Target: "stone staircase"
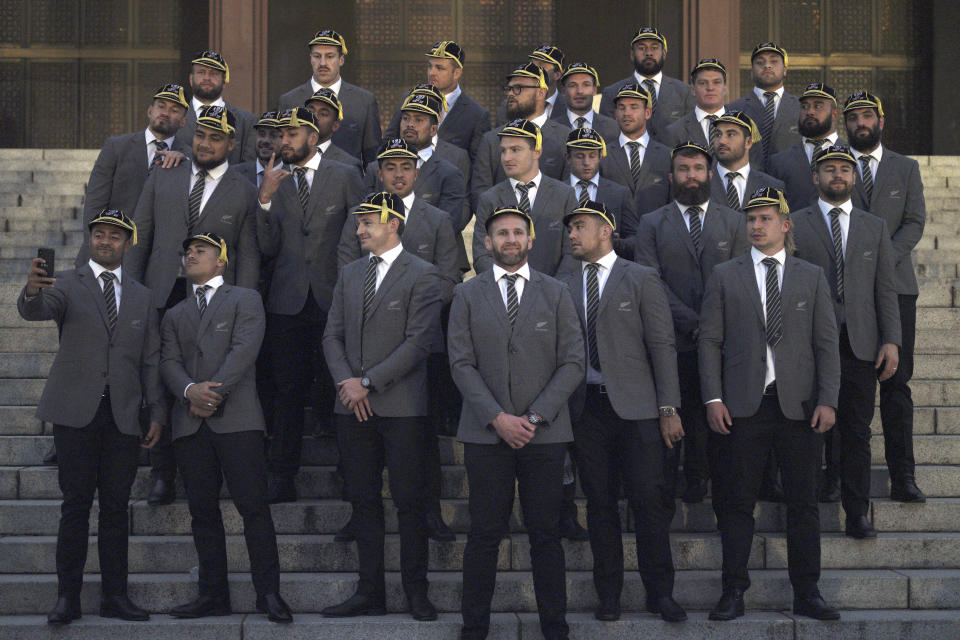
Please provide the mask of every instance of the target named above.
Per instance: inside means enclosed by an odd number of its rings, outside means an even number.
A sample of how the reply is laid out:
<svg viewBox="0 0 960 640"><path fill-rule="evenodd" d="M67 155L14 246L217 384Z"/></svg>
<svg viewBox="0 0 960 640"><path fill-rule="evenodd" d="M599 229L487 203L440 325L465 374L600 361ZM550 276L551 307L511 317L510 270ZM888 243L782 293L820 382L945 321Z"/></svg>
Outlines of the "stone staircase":
<svg viewBox="0 0 960 640"><path fill-rule="evenodd" d="M128 638L458 638L462 555L468 523L467 484L460 446L449 440L442 442L444 516L458 534L456 543L430 543L431 597L442 612L439 622L417 624L402 612L396 512L387 500L388 617L328 621L317 612L353 593L357 560L353 545L333 542L333 533L349 518L349 506L340 501L334 441L307 436L298 488L303 501L273 506L280 548L282 593L296 613L295 624L281 629L256 612L239 517L229 499L222 502L230 563L234 616L181 622L161 613L149 623L128 623L98 618L99 575L89 573L83 593L84 618L63 629L49 630L43 615L57 595L54 556L60 497L55 468L42 466L42 458L52 441L50 427L32 417L58 343L53 323L26 323L16 314L15 301L37 245L56 247L58 268L69 268L81 236L82 190L97 151L1 150L0 155L0 638L99 638L120 634ZM626 613L618 623L599 623L591 617L595 600L588 543L566 543L571 638L832 638L948 639L960 637L960 341L960 191L960 157L920 157L928 208L927 229L915 255L921 286L915 381L917 482L929 498L927 504L907 505L887 500L888 480L878 422L874 423L872 520L881 533L875 541L856 541L842 535L843 516L839 505L821 505L823 574L820 586L828 602L843 609L843 620L828 624L793 616L786 568L785 513L781 505L760 503L751 563L753 586L747 593L748 615L732 623L708 623L706 613L719 596L721 553L710 504L678 505L672 541L677 569L675 596L692 614L686 625L670 625L643 611L644 596L631 533L624 536L628 572L622 602ZM154 613L194 597L196 559L185 500L158 509L147 506L148 467L142 466L135 482L131 507L130 586L131 598ZM512 535L502 542L491 638L540 638L530 571L529 545L515 515ZM98 571L96 540L91 539L87 571Z"/></svg>

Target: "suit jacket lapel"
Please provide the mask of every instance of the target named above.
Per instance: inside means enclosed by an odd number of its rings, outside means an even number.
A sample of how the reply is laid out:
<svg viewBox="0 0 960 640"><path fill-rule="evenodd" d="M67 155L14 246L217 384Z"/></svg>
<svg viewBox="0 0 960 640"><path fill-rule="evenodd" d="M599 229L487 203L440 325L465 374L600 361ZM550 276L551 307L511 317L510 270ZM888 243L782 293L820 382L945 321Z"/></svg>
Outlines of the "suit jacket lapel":
<svg viewBox="0 0 960 640"><path fill-rule="evenodd" d="M624 267L621 263L622 258L617 258L614 263L604 285L600 295L600 299L598 309L598 316L603 313L609 301L624 275ZM581 282L584 280L581 276Z"/></svg>
<svg viewBox="0 0 960 640"><path fill-rule="evenodd" d="M304 212L304 222L307 223L312 219L319 208L319 202L324 195L326 183L329 178L329 164L324 164L321 159L320 164L314 174L312 183L310 189L307 211ZM299 196L296 198L299 203Z"/></svg>
<svg viewBox="0 0 960 640"><path fill-rule="evenodd" d="M238 177L228 170L221 178L210 195L206 203L200 212L197 223L197 228L202 228L202 224L206 222L208 212L219 210L221 202L227 195L235 190L235 186L232 182Z"/></svg>
<svg viewBox="0 0 960 640"><path fill-rule="evenodd" d="M882 190L885 186L888 176L893 172L892 161L888 151L882 158L878 164L875 174L873 176L873 187L872 194L882 193ZM873 203L864 198L863 201L869 207Z"/></svg>
<svg viewBox="0 0 960 640"><path fill-rule="evenodd" d="M535 271L531 271L531 277L530 281L525 283L524 289L519 301L517 318L514 325L514 329L518 326L522 326L530 313L530 309L535 306L537 297L540 295L540 281L541 276Z"/></svg>
<svg viewBox="0 0 960 640"><path fill-rule="evenodd" d="M619 146L611 153L612 162L620 173L622 178L625 179L625 184L629 185L631 193L635 193L636 187L633 181L632 176L627 158L625 147Z"/></svg>
<svg viewBox="0 0 960 640"><path fill-rule="evenodd" d="M493 315L506 329L510 328L509 320L504 302L500 290L498 282L493 279L493 271L491 269L476 277L484 279L483 294L491 308Z"/></svg>
<svg viewBox="0 0 960 640"><path fill-rule="evenodd" d="M88 263L78 271L78 275L92 295L97 308L100 313L103 324L109 333L109 325L107 319L107 310L103 292L91 268Z"/></svg>
<svg viewBox="0 0 960 640"><path fill-rule="evenodd" d="M425 225L424 201L416 196L410 210L407 215L407 220L405 224L404 236L408 238L417 238L421 232L421 228Z"/></svg>
<svg viewBox="0 0 960 640"><path fill-rule="evenodd" d="M583 327L586 328L586 321L584 303L583 303L585 294L583 270L583 263L580 261L576 261L577 268L572 270L565 271L560 279L564 281L567 285L574 298L574 305L580 318Z"/></svg>
<svg viewBox="0 0 960 640"><path fill-rule="evenodd" d="M197 332L199 342L199 337L206 330L212 317L223 301L229 294L231 287L225 283L216 290L203 314L200 318L199 324ZM194 302L194 306L199 314L199 308Z"/></svg>
<svg viewBox="0 0 960 640"><path fill-rule="evenodd" d="M147 156L148 151L144 134L141 132L136 134L132 137L130 142L135 150L130 156L137 159L136 165L137 177L138 180L145 180L149 172L152 165L146 164ZM171 142L176 141L175 137Z"/></svg>
<svg viewBox="0 0 960 640"><path fill-rule="evenodd" d="M390 266L383 280L377 289L370 306L368 313L371 315L375 312L383 298L401 276L410 260L410 254L404 251L397 258Z"/></svg>
<svg viewBox="0 0 960 640"><path fill-rule="evenodd" d="M738 271L748 296L752 302L761 324L765 326L765 315L757 283L755 269L751 255L749 253L738 258L740 264Z"/></svg>
<svg viewBox="0 0 960 640"><path fill-rule="evenodd" d="M669 205L669 211L667 215L668 221L674 226L675 232L695 260L699 262L699 258L688 229L679 208L672 201Z"/></svg>
<svg viewBox="0 0 960 640"><path fill-rule="evenodd" d="M832 233L827 224L823 216L818 204L814 203L808 210L807 215L811 218L810 223L831 259L831 262L835 262L834 243L833 245Z"/></svg>
<svg viewBox="0 0 960 640"><path fill-rule="evenodd" d="M446 126L451 122L456 122L463 112L464 107L463 106L465 96L461 91L461 94L451 109L443 118L439 126L438 131Z"/></svg>
<svg viewBox="0 0 960 640"><path fill-rule="evenodd" d="M181 218L184 224L184 229L189 229L190 214L189 211L189 193L191 192L195 178L192 168L192 162L185 170L181 172L182 177L176 176L180 179L175 181L178 183L175 187L178 191L174 200L181 209Z"/></svg>
<svg viewBox="0 0 960 640"><path fill-rule="evenodd" d="M427 188L431 185L433 177L438 167L438 162L434 159L437 157L435 152L429 160L424 163L421 167L417 178L414 184L414 192L418 193L425 188Z"/></svg>

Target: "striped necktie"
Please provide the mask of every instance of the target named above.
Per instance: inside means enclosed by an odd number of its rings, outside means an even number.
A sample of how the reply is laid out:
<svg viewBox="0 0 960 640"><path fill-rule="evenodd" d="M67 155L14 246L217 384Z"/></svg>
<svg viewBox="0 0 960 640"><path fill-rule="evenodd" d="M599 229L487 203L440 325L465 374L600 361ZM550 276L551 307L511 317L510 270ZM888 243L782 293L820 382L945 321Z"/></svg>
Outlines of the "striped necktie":
<svg viewBox="0 0 960 640"><path fill-rule="evenodd" d="M728 172L726 175L727 182L726 189L726 197L728 206L732 209L737 210L741 210L741 201L734 183L734 180L741 175L737 172Z"/></svg>
<svg viewBox="0 0 960 640"><path fill-rule="evenodd" d="M106 306L108 325L111 335L115 332L118 315L114 283L115 275L109 271L104 271L99 276L103 283L103 294Z"/></svg>
<svg viewBox="0 0 960 640"><path fill-rule="evenodd" d="M713 152L715 143L720 134L718 127L713 126L718 117L718 116L714 114L706 115L706 119L709 121L708 130L709 134L708 138L709 144L709 149Z"/></svg>
<svg viewBox="0 0 960 640"><path fill-rule="evenodd" d="M634 140L626 143L629 148L630 169L635 191L638 186L640 181L641 165L639 154L639 150L640 144Z"/></svg>
<svg viewBox="0 0 960 640"><path fill-rule="evenodd" d="M307 169L304 167L295 167L294 172L297 184L298 197L304 212L306 212L309 201L310 193L310 188L307 181L306 174Z"/></svg>
<svg viewBox="0 0 960 640"><path fill-rule="evenodd" d="M195 180L188 199L188 211L189 215L188 224L188 230L191 235L199 219L202 200L205 188L205 181L207 176L207 172L204 168L197 171Z"/></svg>
<svg viewBox="0 0 960 640"><path fill-rule="evenodd" d="M575 129L579 129L584 127L586 123L586 118L582 116L578 116L575 120L575 125L576 123Z"/></svg>
<svg viewBox="0 0 960 640"><path fill-rule="evenodd" d="M702 251L702 224L700 216L703 210L699 207L694 206L687 209L687 212L689 216L689 231L691 239L698 254Z"/></svg>
<svg viewBox="0 0 960 640"><path fill-rule="evenodd" d="M656 86L654 81L650 79L645 79L642 83L644 87L649 93L651 97L651 119L655 115L657 107L658 101L657 95Z"/></svg>
<svg viewBox="0 0 960 640"><path fill-rule="evenodd" d="M530 208L531 208L528 194L530 189L532 189L537 185L531 180L530 182L523 184L518 183L515 188L520 194L518 201L518 208L529 216L530 213Z"/></svg>
<svg viewBox="0 0 960 640"><path fill-rule="evenodd" d="M373 299L375 295L376 291L377 269L379 264L383 260L380 256L371 255L365 275L363 291L363 318L365 320Z"/></svg>
<svg viewBox="0 0 960 640"><path fill-rule="evenodd" d="M819 140L807 140L804 142L811 144L813 147L810 164L811 170L815 170L816 166L816 157L817 155L823 147L825 145L829 143L828 139L824 138Z"/></svg>
<svg viewBox="0 0 960 640"><path fill-rule="evenodd" d="M511 326L514 324L517 317L519 308L518 297L515 283L520 274L507 274L502 277L506 280L507 300L507 313Z"/></svg>
<svg viewBox="0 0 960 640"><path fill-rule="evenodd" d="M861 155L859 159L861 169L863 185L866 196L868 207L872 200L872 196L874 183L872 172L870 166L871 155Z"/></svg>
<svg viewBox="0 0 960 640"><path fill-rule="evenodd" d="M195 294L200 317L205 313L207 306L206 293L211 287L208 285L201 285L195 290Z"/></svg>
<svg viewBox="0 0 960 640"><path fill-rule="evenodd" d="M776 346L782 337L782 317L781 300L777 269L778 261L770 256L761 261L767 268L765 281L766 287L766 337L767 343L771 348Z"/></svg>
<svg viewBox="0 0 960 640"><path fill-rule="evenodd" d="M155 140L155 152L152 160L150 169L152 170L155 166L162 164L164 155L160 154L156 153L156 152L168 150L168 146L166 142L159 140Z"/></svg>
<svg viewBox="0 0 960 640"><path fill-rule="evenodd" d="M577 184L580 189L578 199L578 206L582 207L585 206L589 199L589 189L590 181L580 179Z"/></svg>
<svg viewBox="0 0 960 640"><path fill-rule="evenodd" d="M839 216L843 211L839 208L834 207L829 211L830 220L831 234L833 239L835 263L836 277L836 288L837 296L841 301L844 296L844 259L842 239L842 231L839 222Z"/></svg>
<svg viewBox="0 0 960 640"><path fill-rule="evenodd" d="M776 93L768 91L764 93L764 111L760 129L764 157L767 158L772 154L772 140L771 140L775 117Z"/></svg>
<svg viewBox="0 0 960 640"><path fill-rule="evenodd" d="M601 371L597 344L596 325L600 298L598 272L600 265L596 263L587 263L586 268L586 315L589 361L594 370Z"/></svg>

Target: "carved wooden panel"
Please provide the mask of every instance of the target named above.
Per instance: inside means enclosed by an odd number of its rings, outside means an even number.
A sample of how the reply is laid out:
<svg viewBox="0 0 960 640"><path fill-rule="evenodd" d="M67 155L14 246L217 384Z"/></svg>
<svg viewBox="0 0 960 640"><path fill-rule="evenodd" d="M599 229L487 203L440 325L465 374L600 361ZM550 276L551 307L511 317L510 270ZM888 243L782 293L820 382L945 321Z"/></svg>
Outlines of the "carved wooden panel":
<svg viewBox="0 0 960 640"><path fill-rule="evenodd" d="M874 74L872 68L856 69L835 69L827 68L827 84L835 89L841 109L846 98L859 89L870 90L873 85L873 80Z"/></svg>
<svg viewBox="0 0 960 640"><path fill-rule="evenodd" d="M822 0L780 0L780 29L779 44L787 50L789 55L797 53L815 53L821 50L821 33L823 22Z"/></svg>
<svg viewBox="0 0 960 640"><path fill-rule="evenodd" d="M29 95L27 107L27 125L29 132L28 144L33 147L54 148L74 148L78 142L78 82L76 61L61 60L54 62L29 62L28 67L28 77Z"/></svg>
<svg viewBox="0 0 960 640"><path fill-rule="evenodd" d="M759 43L771 40L773 36L770 31L770 19L771 9L768 0L740 0L740 49L744 51L751 51ZM740 86L752 86L752 79L748 78L748 83Z"/></svg>
<svg viewBox="0 0 960 640"><path fill-rule="evenodd" d="M357 81L359 85L374 93L380 109L382 126L386 126L392 116L392 109L396 106L398 97L404 89L409 89L404 79L404 64L400 62L362 62L357 65L355 70Z"/></svg>
<svg viewBox="0 0 960 640"><path fill-rule="evenodd" d="M401 0L360 0L356 5L358 38L362 45L371 47L397 45L401 44L402 4Z"/></svg>
<svg viewBox="0 0 960 640"><path fill-rule="evenodd" d="M822 68L799 68L791 67L786 76L784 83L787 91L797 96L801 95L806 86L812 83L823 81L823 77L824 73Z"/></svg>
<svg viewBox="0 0 960 640"><path fill-rule="evenodd" d="M30 0L29 5L30 26L29 37L30 44L37 45L76 45L78 38L78 21L80 4L79 0Z"/></svg>
<svg viewBox="0 0 960 640"><path fill-rule="evenodd" d="M128 62L86 62L81 65L80 78L80 103L82 107L82 116L80 124L80 144L85 148L99 148L106 138L118 131L128 131L133 129L129 121L126 97L131 93L127 90L129 81Z"/></svg>
<svg viewBox="0 0 960 640"><path fill-rule="evenodd" d="M427 47L440 40L455 39L454 10L456 4L446 0L408 0L406 9L407 40L406 44Z"/></svg>
<svg viewBox="0 0 960 640"><path fill-rule="evenodd" d="M930 24L931 14L931 3L925 2L916 2L912 0L876 0L879 4L878 15L880 37L880 53L898 55L915 55L919 46L928 35L924 33L924 27Z"/></svg>
<svg viewBox="0 0 960 640"><path fill-rule="evenodd" d="M136 43L145 47L166 47L179 49L181 45L181 28L182 16L180 2L160 2L156 0L138 0L137 9L137 32Z"/></svg>
<svg viewBox="0 0 960 640"><path fill-rule="evenodd" d="M0 147L21 147L24 143L26 130L24 92L24 63L17 61L2 61L0 65Z"/></svg>
<svg viewBox="0 0 960 640"><path fill-rule="evenodd" d="M130 3L126 0L83 0L82 4L81 25L81 40L82 46L114 47L124 47L129 45L130 35L129 29Z"/></svg>
<svg viewBox="0 0 960 640"><path fill-rule="evenodd" d="M555 7L550 0L513 0L513 6L509 18L511 29L509 43L518 46L526 46L532 49L542 44L554 44L553 40L556 35ZM497 40L502 43L502 36Z"/></svg>
<svg viewBox="0 0 960 640"><path fill-rule="evenodd" d="M872 25L872 0L836 0L831 3L830 12L830 36L828 46L828 52L846 52L861 53L873 51Z"/></svg>
<svg viewBox="0 0 960 640"><path fill-rule="evenodd" d="M26 38L27 6L26 0L3 0L0 4L0 47L21 46Z"/></svg>
<svg viewBox="0 0 960 640"><path fill-rule="evenodd" d="M462 34L460 43L467 51L469 61L469 47L492 47L503 40L504 29L507 23L506 16L507 7L505 0L474 0L460 3L461 13L461 20L458 31Z"/></svg>

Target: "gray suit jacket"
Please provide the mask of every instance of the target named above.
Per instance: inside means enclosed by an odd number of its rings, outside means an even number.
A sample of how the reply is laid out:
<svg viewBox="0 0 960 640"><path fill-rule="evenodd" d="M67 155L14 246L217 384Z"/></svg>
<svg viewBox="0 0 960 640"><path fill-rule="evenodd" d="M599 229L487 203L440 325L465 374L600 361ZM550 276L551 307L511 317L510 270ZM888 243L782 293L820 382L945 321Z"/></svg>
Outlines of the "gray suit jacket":
<svg viewBox="0 0 960 640"><path fill-rule="evenodd" d="M766 340L765 317L751 255L747 254L717 266L707 284L701 315L698 353L702 398L704 402L717 398L722 399L732 418L743 418L755 415L762 399L766 374ZM837 408L840 383L840 367L837 326L831 310L830 293L822 269L789 255L785 262L781 288L783 334L773 351L779 405L784 415L791 420L809 420L817 404Z"/></svg>
<svg viewBox="0 0 960 640"><path fill-rule="evenodd" d="M86 223L102 210L109 208L122 210L127 216L132 216L148 176L147 153L144 130L112 137L106 140L94 165L87 183L84 200L83 217L84 240L80 247L75 263L77 267L87 264L89 257L89 230ZM191 152L190 145L186 146L174 136L170 148L189 156Z"/></svg>
<svg viewBox="0 0 960 640"><path fill-rule="evenodd" d="M669 125L678 120L685 114L694 110L695 102L689 84L675 78L663 75L662 82L657 95L657 106L647 126L652 136L659 141ZM605 88L602 93L600 108L600 113L609 117L613 117L614 109L614 99L619 89L625 85L636 83L636 77L631 75Z"/></svg>
<svg viewBox="0 0 960 640"><path fill-rule="evenodd" d="M692 141L706 147L708 146L708 141L703 132L703 130L696 118L696 112L691 110L682 117L669 125L666 128L658 138L661 142L671 149L680 142L688 141Z"/></svg>
<svg viewBox="0 0 960 640"><path fill-rule="evenodd" d="M374 93L342 80L340 90L337 96L341 103L344 116L339 127L332 135L333 142L345 151L361 160L364 165L376 159L376 154L381 138L381 132L378 106ZM310 80L280 96L278 109L282 110L303 106L313 93L312 85Z"/></svg>
<svg viewBox="0 0 960 640"><path fill-rule="evenodd" d="M265 316L260 295L254 290L223 284L214 294L201 317L194 295L190 295L164 315L162 326L162 354L160 370L167 388L174 399L171 415L173 440L196 433L204 419L213 433L227 433L264 430L265 424L256 389L255 364L265 332ZM221 415L202 419L190 414L188 400L183 396L187 385L211 380L223 384L214 390L223 397Z"/></svg>
<svg viewBox="0 0 960 640"><path fill-rule="evenodd" d="M469 220L462 219L469 211L465 206L467 195L464 177L458 168L435 153L420 168L419 174L414 184L414 191L418 198L446 212L457 230L462 230ZM374 162L368 165L364 179L366 192L383 191L383 185L377 175L378 163Z"/></svg>
<svg viewBox="0 0 960 640"><path fill-rule="evenodd" d="M925 223L925 203L918 161L892 151L885 147L874 178L872 198L868 203L858 168L856 185L852 197L854 205L884 219L890 232L894 257L894 288L898 294L917 295L919 290L911 259L911 252L922 237Z"/></svg>
<svg viewBox="0 0 960 640"><path fill-rule="evenodd" d="M768 170L773 177L783 180L785 188L785 196L791 211L795 211L809 206L817 200L819 196L817 188L813 181L811 168L802 142L770 156Z"/></svg>
<svg viewBox="0 0 960 640"><path fill-rule="evenodd" d="M592 128L602 136L609 148L610 143L615 143L619 136L620 130L616 121L613 118L593 111ZM557 121L571 129L574 128L575 118L572 124L570 120L568 110L565 108L561 110L555 110L551 115L551 119Z"/></svg>
<svg viewBox="0 0 960 640"><path fill-rule="evenodd" d="M667 296L660 279L655 270L618 257L602 289L597 318L597 349L604 381L611 404L619 417L625 420L638 420L658 418L660 406L681 406L674 332ZM560 279L567 284L579 316L584 340L586 344L585 290L582 262L577 261L577 268L566 272ZM583 407L585 386L581 386L570 402L574 420L578 418ZM653 431L649 436L659 440L659 431Z"/></svg>
<svg viewBox="0 0 960 640"><path fill-rule="evenodd" d="M242 162L252 161L256 159L256 134L255 127L258 120L257 116L234 105L226 104L227 109L233 113L236 119L235 146L228 156L228 161L232 164L238 164ZM192 107L187 109L187 116L183 125L177 132L176 137L181 144L192 150L192 144L196 125L197 115Z"/></svg>
<svg viewBox="0 0 960 640"><path fill-rule="evenodd" d="M405 417L426 416L428 412L426 361L438 327L441 309L441 294L436 267L404 250L391 265L377 290L366 318L363 317L363 286L369 258L364 257L345 266L338 277L322 341L324 355L334 383L353 377L369 376L374 390L369 395L370 405L375 415L387 417ZM353 413L338 399L334 413L345 415Z"/></svg>
<svg viewBox="0 0 960 640"><path fill-rule="evenodd" d="M355 168L359 172L363 173L363 167L360 159L346 151L332 141L323 156L328 159L336 161Z"/></svg>
<svg viewBox="0 0 960 640"><path fill-rule="evenodd" d="M466 151L470 160L475 157L483 135L490 130L490 115L488 111L462 91L450 111L444 117L438 129L438 141L444 141ZM385 140L400 137L400 126L401 113L398 106L384 134Z"/></svg>
<svg viewBox="0 0 960 640"><path fill-rule="evenodd" d="M566 184L542 175L531 210L536 236L528 256L531 267L540 272L553 275L559 271L563 262L571 261L569 240L562 218L577 207L577 199L573 188ZM502 207L514 207L518 205L516 194L509 181L504 180L483 194L478 205L472 243L474 267L477 274L492 269L493 258L484 245L484 240L487 236L485 224L492 211Z"/></svg>
<svg viewBox="0 0 960 640"><path fill-rule="evenodd" d="M515 324L511 326L499 286L493 279L492 269L456 287L449 322L448 349L452 376L463 397L463 401L457 437L462 442L496 444L500 440L490 424L500 412L518 416L534 410L550 424L538 428L529 445L568 442L573 439L568 404L569 397L578 387L584 376L584 346L577 315L566 285L531 268L531 280L525 283Z"/></svg>
<svg viewBox="0 0 960 640"><path fill-rule="evenodd" d="M769 157L802 141L798 130L800 108L799 99L795 96L784 90L774 121ZM763 101L759 100L751 87L747 94L729 105L728 110L732 111L737 110L746 112L754 121L758 127L762 126L764 111ZM753 146L759 150L759 158L752 149L750 163L769 173L771 167L763 165L762 141Z"/></svg>
<svg viewBox="0 0 960 640"><path fill-rule="evenodd" d="M151 421L167 424L166 409L159 372L160 342L158 314L152 303L151 292L123 270L122 275L122 292L115 333L111 336L108 328L106 303L100 286L89 266L84 265L73 270L57 273L55 284L28 301L23 289L16 305L22 318L33 321L55 320L59 331L59 349L49 373L35 416L45 422L79 428L87 426L96 414L104 388L109 385L112 414L119 431L138 437L141 433L138 414L142 403L149 407Z"/></svg>
<svg viewBox="0 0 960 640"><path fill-rule="evenodd" d="M670 186L668 175L671 170L670 148L652 139L650 140L642 161L639 188L634 184L625 148L619 146L616 137L609 147L607 155L601 162L600 171L603 176L628 188L633 195L633 211L638 218L647 213L663 206L670 201ZM637 229L631 225L622 229L621 236L630 237Z"/></svg>
<svg viewBox="0 0 960 640"><path fill-rule="evenodd" d="M475 212L479 206L480 197L490 188L506 179L500 160L500 140L497 129L485 133L472 167L473 172L470 186L472 206ZM566 140L570 128L548 118L541 129L542 141L542 153L539 159L539 167L543 175L561 181L565 168L566 148Z"/></svg>
<svg viewBox="0 0 960 640"><path fill-rule="evenodd" d="M818 205L813 206L791 213L796 250L796 256L821 267L827 275L830 285L838 327L846 325L852 350L858 359L871 361L875 359L879 345L885 343L901 344L901 331L898 300L894 287L893 250L885 221L856 208L852 209L844 258L844 297L840 300L836 294L836 267L831 233Z"/></svg>
<svg viewBox="0 0 960 640"><path fill-rule="evenodd" d="M266 306L268 312L286 315L295 315L303 309L310 291L321 310L328 310L337 275L337 247L344 222L349 212L363 197L360 174L352 168L328 159L322 159L313 179L307 210L302 210L294 177L290 176L282 182L272 201L269 212L257 206L257 236L260 249L266 256L275 258L275 268Z"/></svg>
<svg viewBox="0 0 960 640"><path fill-rule="evenodd" d="M640 225L636 238L635 253L637 262L657 269L666 286L675 328L678 351L696 350L696 341L693 334L698 327L705 285L715 265L748 252L750 247L747 238L744 215L711 200L702 221L702 250L698 255L677 203L672 202L641 218Z"/></svg>
<svg viewBox="0 0 960 640"><path fill-rule="evenodd" d="M234 171L247 180L257 189L259 189L258 179L257 170L258 172L257 160L246 162L230 166Z"/></svg>
<svg viewBox="0 0 960 640"><path fill-rule="evenodd" d="M765 187L773 187L784 191L784 186L783 182L757 169L751 159L750 169L744 194L744 200L749 200L749 198L758 188ZM719 173L714 166L711 182L711 200L726 204L726 184L720 177ZM745 202L741 202L740 210Z"/></svg>
<svg viewBox="0 0 960 640"><path fill-rule="evenodd" d="M177 168L155 169L145 186L134 216L138 231L138 244L128 254L127 263L132 276L153 290L155 306L163 308L181 270L182 242L188 235L188 197L193 180L191 162L182 162ZM194 232L215 232L227 242L229 262L223 278L229 283L255 289L259 279L260 256L256 236L256 188L240 174L229 168L201 210Z"/></svg>

